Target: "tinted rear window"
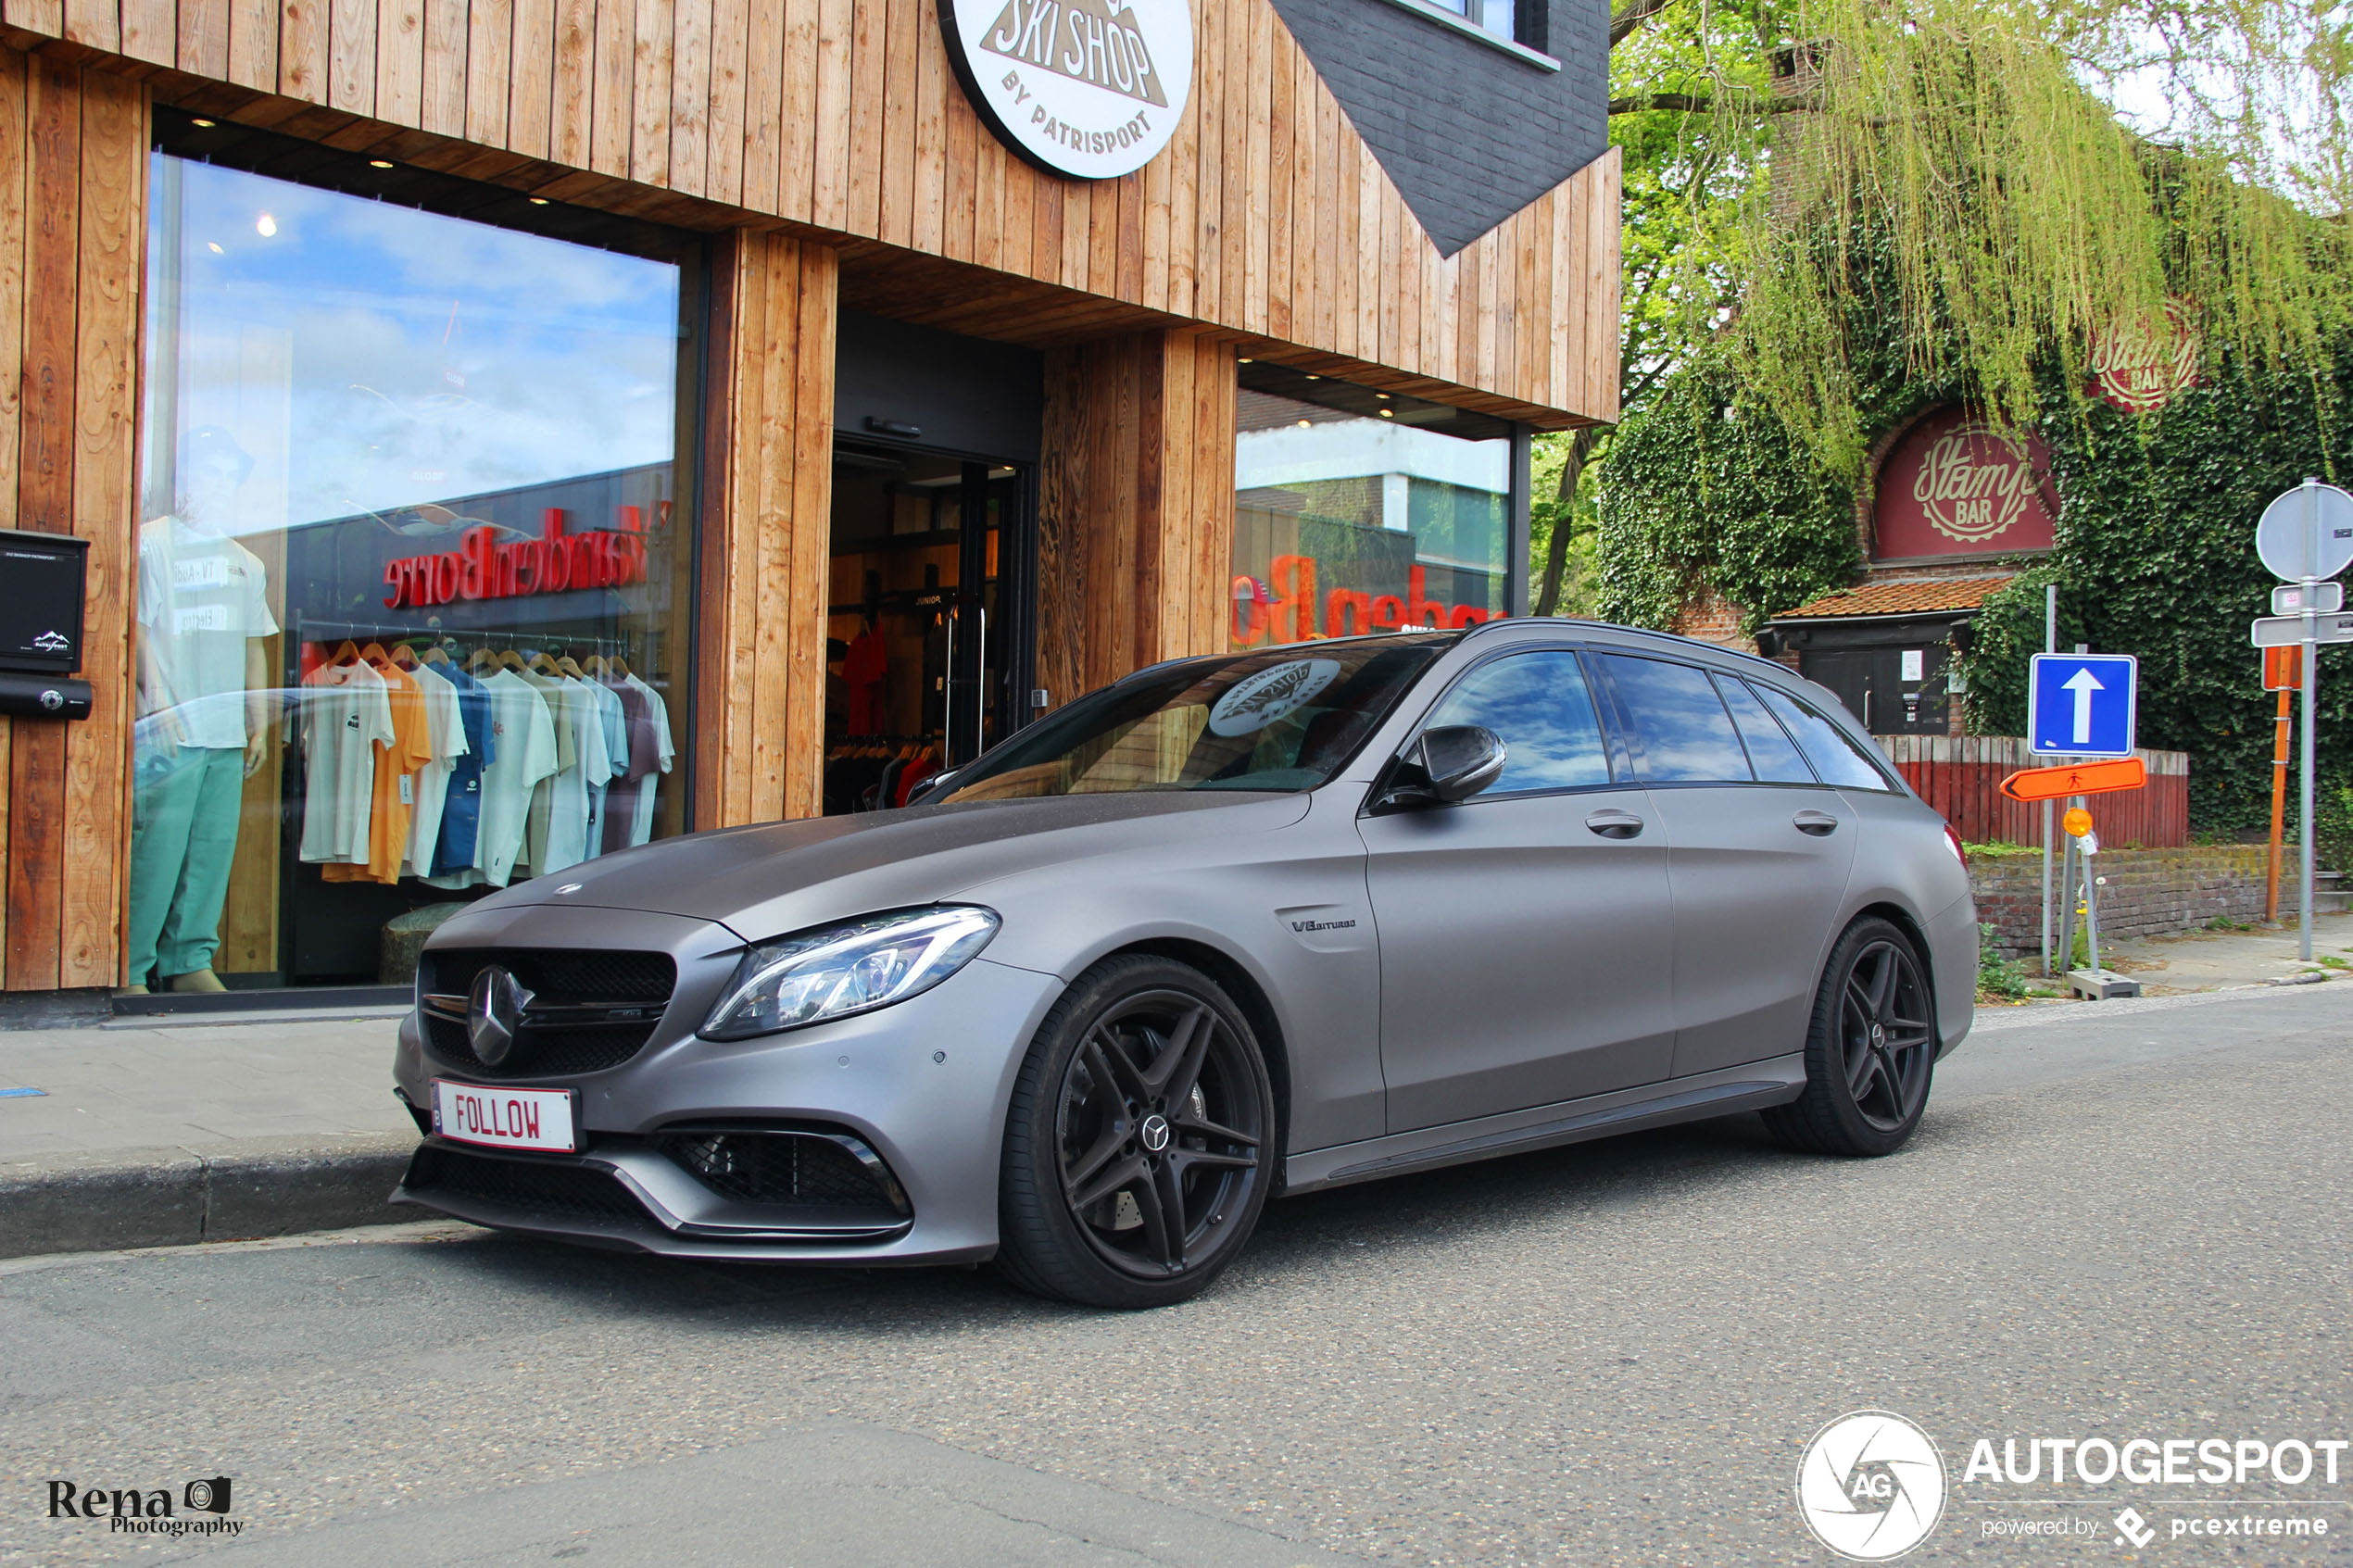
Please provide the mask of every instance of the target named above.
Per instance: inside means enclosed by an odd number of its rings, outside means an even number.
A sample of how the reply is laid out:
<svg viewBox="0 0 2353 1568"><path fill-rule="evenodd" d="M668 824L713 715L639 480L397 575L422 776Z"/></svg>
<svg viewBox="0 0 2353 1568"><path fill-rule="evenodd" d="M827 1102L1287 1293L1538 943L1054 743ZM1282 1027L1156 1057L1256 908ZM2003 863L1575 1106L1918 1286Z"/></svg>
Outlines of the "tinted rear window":
<svg viewBox="0 0 2353 1568"><path fill-rule="evenodd" d="M1817 777L1787 734L1745 682L1718 673L1716 678L1720 694L1731 712L1759 781L1768 783L1814 784Z"/></svg>
<svg viewBox="0 0 2353 1568"><path fill-rule="evenodd" d="M1657 659L1604 654L1600 659L1609 671L1635 746L1639 776L1649 782L1751 782L1754 776L1733 723L1706 671Z"/></svg>
<svg viewBox="0 0 2353 1568"><path fill-rule="evenodd" d="M1890 791L1894 787L1875 759L1866 756L1858 744L1812 707L1772 687L1759 687L1760 694L1774 714L1781 720L1823 781L1839 786Z"/></svg>

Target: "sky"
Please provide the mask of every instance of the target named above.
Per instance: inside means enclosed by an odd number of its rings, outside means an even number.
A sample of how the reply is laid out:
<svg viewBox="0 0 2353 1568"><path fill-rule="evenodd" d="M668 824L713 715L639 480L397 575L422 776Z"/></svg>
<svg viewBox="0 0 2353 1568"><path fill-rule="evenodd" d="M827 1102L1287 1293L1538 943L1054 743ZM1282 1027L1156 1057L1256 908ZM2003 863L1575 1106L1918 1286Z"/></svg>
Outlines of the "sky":
<svg viewBox="0 0 2353 1568"><path fill-rule="evenodd" d="M225 426L257 462L240 500L240 533L400 507L670 459L676 436L680 279L675 266L196 163L172 159L182 181L179 430ZM169 211L157 202L156 267L170 267Z"/></svg>

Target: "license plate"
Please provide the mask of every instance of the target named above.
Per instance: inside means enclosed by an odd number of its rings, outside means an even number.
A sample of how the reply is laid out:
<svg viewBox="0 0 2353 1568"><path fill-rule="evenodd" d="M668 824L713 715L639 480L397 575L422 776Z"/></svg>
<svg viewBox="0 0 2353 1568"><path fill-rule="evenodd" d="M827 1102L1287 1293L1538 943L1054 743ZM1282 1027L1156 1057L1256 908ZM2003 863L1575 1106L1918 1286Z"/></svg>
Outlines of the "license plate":
<svg viewBox="0 0 2353 1568"><path fill-rule="evenodd" d="M484 1146L547 1151L577 1152L575 1092L495 1088L436 1079L433 1081L434 1132L445 1138Z"/></svg>

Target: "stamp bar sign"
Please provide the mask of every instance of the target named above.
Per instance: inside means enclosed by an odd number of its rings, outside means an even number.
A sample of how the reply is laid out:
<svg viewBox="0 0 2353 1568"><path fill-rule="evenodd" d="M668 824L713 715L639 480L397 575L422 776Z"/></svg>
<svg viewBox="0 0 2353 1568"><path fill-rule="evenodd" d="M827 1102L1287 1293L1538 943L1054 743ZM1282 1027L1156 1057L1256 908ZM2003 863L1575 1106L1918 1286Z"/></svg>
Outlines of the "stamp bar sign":
<svg viewBox="0 0 2353 1568"><path fill-rule="evenodd" d="M1184 111L1193 74L1194 34L1189 0L939 0L949 54L966 93L1000 139L1025 158L1053 172L1082 179L1112 179L1139 170L1167 144Z"/></svg>

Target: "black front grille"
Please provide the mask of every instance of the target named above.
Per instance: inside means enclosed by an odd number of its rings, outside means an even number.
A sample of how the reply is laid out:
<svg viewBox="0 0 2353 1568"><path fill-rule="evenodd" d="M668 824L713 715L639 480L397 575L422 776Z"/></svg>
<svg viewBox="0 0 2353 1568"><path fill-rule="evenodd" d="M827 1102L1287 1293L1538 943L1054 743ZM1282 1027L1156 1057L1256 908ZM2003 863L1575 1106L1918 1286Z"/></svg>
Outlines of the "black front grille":
<svg viewBox="0 0 2353 1568"><path fill-rule="evenodd" d="M589 1221L640 1229L652 1228L651 1218L623 1185L608 1173L575 1165L492 1158L429 1144L418 1149L404 1184L409 1192L429 1201L442 1194L458 1200L469 1198L527 1216Z"/></svg>
<svg viewBox="0 0 2353 1568"><path fill-rule="evenodd" d="M511 1053L497 1069L483 1063L472 1050L465 1022L428 1009L422 1014L427 1046L435 1057L461 1070L499 1078L561 1076L605 1071L629 1060L650 1040L675 983L675 964L666 953L590 949L428 949L421 965L420 991L426 996L465 998L481 971L496 962L535 994ZM543 1020L532 1016L543 1010L578 1010Z"/></svg>
<svg viewBox="0 0 2353 1568"><path fill-rule="evenodd" d="M778 1131L691 1131L663 1134L651 1140L659 1150L719 1195L740 1202L846 1209L882 1209L903 1216L908 1210L904 1194L877 1160L873 1166L832 1137L816 1134Z"/></svg>
<svg viewBox="0 0 2353 1568"><path fill-rule="evenodd" d="M526 1025L519 1032L513 1052L496 1070L481 1062L471 1048L466 1023L428 1011L424 1016L427 1044L434 1056L459 1069L497 1078L519 1078L573 1075L602 1071L626 1062L642 1049L651 1035L658 1018L636 1022L547 1025Z"/></svg>
<svg viewBox="0 0 2353 1568"><path fill-rule="evenodd" d="M480 971L495 962L508 970L544 1004L567 1006L610 1004L659 1005L667 1002L676 979L673 960L662 953L587 949L431 949L423 956L422 991L466 996Z"/></svg>

